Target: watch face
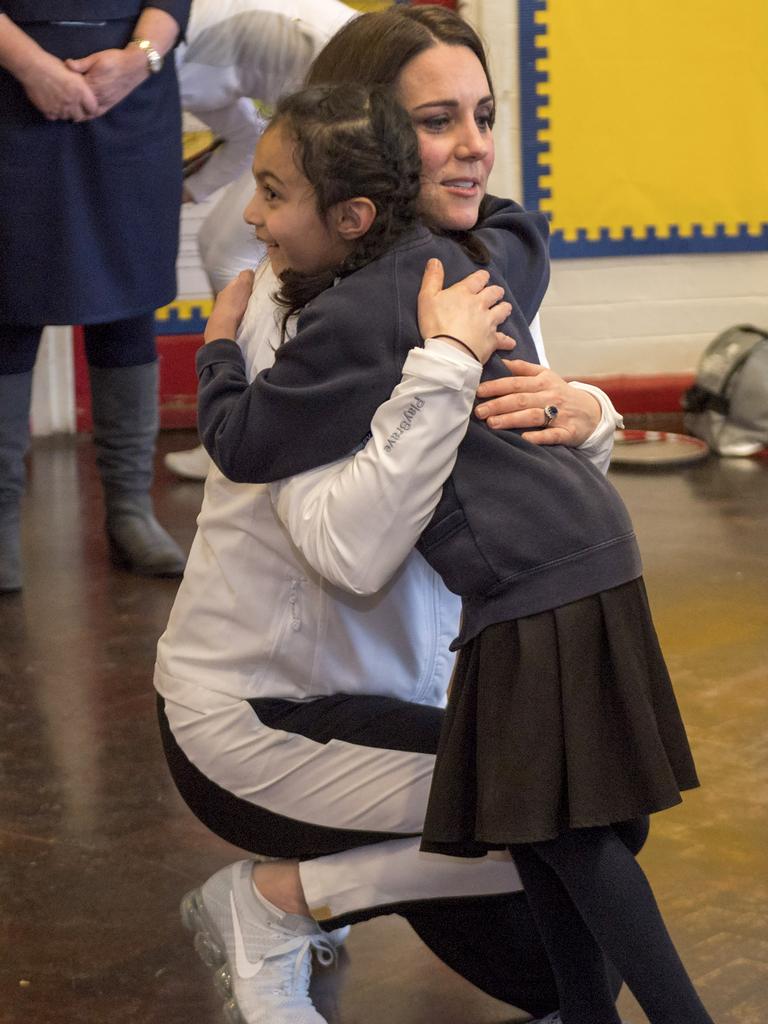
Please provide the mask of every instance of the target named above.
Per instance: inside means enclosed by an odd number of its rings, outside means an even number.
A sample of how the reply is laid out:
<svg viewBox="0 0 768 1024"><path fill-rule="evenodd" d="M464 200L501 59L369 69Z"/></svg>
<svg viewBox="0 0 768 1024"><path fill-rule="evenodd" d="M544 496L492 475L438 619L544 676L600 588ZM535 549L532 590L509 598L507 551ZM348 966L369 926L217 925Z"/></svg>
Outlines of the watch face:
<svg viewBox="0 0 768 1024"><path fill-rule="evenodd" d="M158 72L163 68L164 59L156 49L154 49L150 40L136 38L131 41L136 44L142 50L146 57L149 70L153 74Z"/></svg>

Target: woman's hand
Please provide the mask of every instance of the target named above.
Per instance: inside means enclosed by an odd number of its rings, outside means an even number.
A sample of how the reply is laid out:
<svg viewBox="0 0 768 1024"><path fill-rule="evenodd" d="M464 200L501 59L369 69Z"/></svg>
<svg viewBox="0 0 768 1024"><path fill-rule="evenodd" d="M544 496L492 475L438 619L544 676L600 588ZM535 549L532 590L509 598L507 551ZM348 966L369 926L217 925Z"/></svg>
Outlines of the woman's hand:
<svg viewBox="0 0 768 1024"><path fill-rule="evenodd" d="M251 270L244 270L218 293L204 332L205 343L220 339L235 339L238 330L252 293L255 273Z"/></svg>
<svg viewBox="0 0 768 1024"><path fill-rule="evenodd" d="M483 364L497 349L513 349L516 341L497 331L497 327L511 314L511 305L503 300L504 290L499 286L488 285L489 273L484 270L479 270L444 290L444 269L440 260L433 258L427 262L418 299L418 319L420 332L424 338L440 337L460 350L468 350Z"/></svg>
<svg viewBox="0 0 768 1024"><path fill-rule="evenodd" d="M134 45L129 45L122 49L110 49L99 51L79 59L67 59L66 66L72 71L81 75L92 91L98 102L98 107L93 117L101 116L123 99L147 78L149 74L146 58L142 50Z"/></svg>
<svg viewBox="0 0 768 1024"><path fill-rule="evenodd" d="M18 80L31 104L47 119L52 121L63 119L75 121L85 120L97 110L98 103L90 87L81 76L69 69L63 61L46 51L4 13L0 12L0 67L8 72Z"/></svg>
<svg viewBox="0 0 768 1024"><path fill-rule="evenodd" d="M98 100L83 76L68 68L64 62L48 54L42 55L29 75L24 75L20 80L31 103L49 120L68 120L78 122L94 117L98 109Z"/></svg>
<svg viewBox="0 0 768 1024"><path fill-rule="evenodd" d="M475 414L495 429L514 428L518 429L541 428L546 420L545 406L557 407L557 414L546 429L537 429L522 435L526 440L536 444L561 444L575 447L587 440L601 421L602 411L599 402L590 394L569 384L551 369L522 360L503 360L515 376L498 378L482 382L476 392L481 403L476 406Z"/></svg>

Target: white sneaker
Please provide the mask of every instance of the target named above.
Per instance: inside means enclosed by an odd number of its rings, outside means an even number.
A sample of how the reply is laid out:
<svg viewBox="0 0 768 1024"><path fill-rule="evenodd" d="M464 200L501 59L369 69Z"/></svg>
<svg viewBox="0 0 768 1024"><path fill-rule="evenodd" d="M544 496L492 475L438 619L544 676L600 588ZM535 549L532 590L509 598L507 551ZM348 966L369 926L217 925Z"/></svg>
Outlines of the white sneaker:
<svg viewBox="0 0 768 1024"><path fill-rule="evenodd" d="M164 458L164 464L172 472L180 478L205 481L211 464L211 459L202 444L192 449L167 453Z"/></svg>
<svg viewBox="0 0 768 1024"><path fill-rule="evenodd" d="M253 890L251 880L252 861L239 861L218 871L200 888L187 894L181 902L182 923L194 936L195 949L205 964L215 971L215 985L224 999L224 1013L229 1024L328 1024L314 1007L309 996L312 950L324 965L335 960L335 949L312 919L296 915L274 913L261 903Z"/></svg>

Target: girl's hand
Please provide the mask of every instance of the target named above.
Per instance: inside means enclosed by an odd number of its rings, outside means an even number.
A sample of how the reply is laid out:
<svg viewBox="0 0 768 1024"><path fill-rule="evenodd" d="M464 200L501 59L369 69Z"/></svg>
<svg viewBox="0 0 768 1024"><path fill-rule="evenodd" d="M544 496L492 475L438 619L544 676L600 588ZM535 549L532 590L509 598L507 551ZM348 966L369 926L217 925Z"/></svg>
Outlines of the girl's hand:
<svg viewBox="0 0 768 1024"><path fill-rule="evenodd" d="M444 271L441 261L433 258L427 262L418 299L418 323L423 338L441 337L459 350L469 350L481 363L485 363L498 348L512 349L517 342L497 331L497 327L511 314L511 304L502 300L504 292L500 286L488 285L489 273L484 270L478 270L449 288L443 289Z"/></svg>
<svg viewBox="0 0 768 1024"><path fill-rule="evenodd" d="M244 270L218 293L204 332L205 343L220 339L235 339L253 289L254 271Z"/></svg>
<svg viewBox="0 0 768 1024"><path fill-rule="evenodd" d="M498 378L481 383L476 394L483 404L476 405L475 414L494 429L542 427L546 417L543 408L553 404L559 412L547 429L538 429L522 435L528 441L541 445L561 444L574 447L580 445L589 437L600 422L602 413L599 402L589 392L573 387L551 369L522 360L503 360L515 376Z"/></svg>

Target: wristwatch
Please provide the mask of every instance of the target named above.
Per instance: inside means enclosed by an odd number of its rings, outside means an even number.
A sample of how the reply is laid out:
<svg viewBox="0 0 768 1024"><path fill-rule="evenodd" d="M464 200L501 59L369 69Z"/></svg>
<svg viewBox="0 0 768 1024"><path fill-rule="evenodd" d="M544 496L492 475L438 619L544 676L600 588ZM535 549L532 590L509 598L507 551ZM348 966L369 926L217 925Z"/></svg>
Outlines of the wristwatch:
<svg viewBox="0 0 768 1024"><path fill-rule="evenodd" d="M147 61L148 70L151 74L155 74L159 73L163 66L164 60L163 56L156 50L150 40L143 38L134 37L130 42L137 45L144 53Z"/></svg>

